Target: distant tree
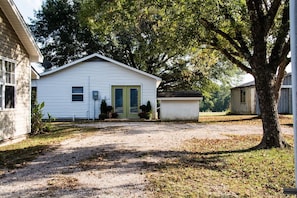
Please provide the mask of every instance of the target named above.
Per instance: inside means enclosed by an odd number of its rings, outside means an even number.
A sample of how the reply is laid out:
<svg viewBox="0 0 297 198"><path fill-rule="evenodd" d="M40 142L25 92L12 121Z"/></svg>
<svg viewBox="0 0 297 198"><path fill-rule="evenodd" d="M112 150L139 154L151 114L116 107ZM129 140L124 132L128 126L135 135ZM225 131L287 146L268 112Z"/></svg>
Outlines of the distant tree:
<svg viewBox="0 0 297 198"><path fill-rule="evenodd" d="M222 86L217 85L214 89L210 91L210 96L204 98L202 102L200 107L200 111L222 112L228 110L230 106L230 101L231 97L230 92L230 86L224 85L220 85Z"/></svg>
<svg viewBox="0 0 297 198"><path fill-rule="evenodd" d="M38 43L40 43L41 49L42 52L46 61L44 65L47 68L54 66L60 66L86 55L100 51L100 45L97 38L91 32L88 27L79 23L78 14L80 7L80 3L76 0L48 0L44 1L40 10L35 13L35 19L31 19L30 27Z"/></svg>

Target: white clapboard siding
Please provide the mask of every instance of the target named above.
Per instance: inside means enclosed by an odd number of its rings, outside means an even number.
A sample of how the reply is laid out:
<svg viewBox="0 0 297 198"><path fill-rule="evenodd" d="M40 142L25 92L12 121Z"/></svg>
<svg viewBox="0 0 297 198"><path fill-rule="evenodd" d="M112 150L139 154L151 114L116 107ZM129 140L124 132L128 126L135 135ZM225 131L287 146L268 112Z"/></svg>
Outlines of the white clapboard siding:
<svg viewBox="0 0 297 198"><path fill-rule="evenodd" d="M31 131L31 97L30 93L31 87L31 62L42 62L42 56L29 30L14 3L10 0L0 0L0 33L1 31L0 42L1 47L0 54L0 59L14 63L15 63L15 70L14 99L14 108L6 108L4 104L0 109L0 144L8 140L23 138ZM5 99L5 90L0 90L3 94L1 99L3 104ZM2 78L1 76L0 81L4 82Z"/></svg>
<svg viewBox="0 0 297 198"><path fill-rule="evenodd" d="M45 102L44 112L44 118L47 118L47 113L56 118L61 119L78 118L87 119L98 118L101 100L105 99L108 105L111 105L111 99L112 95L111 90L113 85L136 85L141 87L141 103L145 105L148 100L151 102L153 110L156 111L156 91L158 84L158 77L152 78L151 75L145 75L141 72L138 72L134 69L132 70L112 62L97 59L97 61L83 61L52 73L44 75L41 74L41 78L33 82L31 85L37 87L37 98L38 102ZM72 87L76 86L82 86L84 89L84 101L72 101ZM100 100L94 102L92 98L92 91L99 91Z"/></svg>

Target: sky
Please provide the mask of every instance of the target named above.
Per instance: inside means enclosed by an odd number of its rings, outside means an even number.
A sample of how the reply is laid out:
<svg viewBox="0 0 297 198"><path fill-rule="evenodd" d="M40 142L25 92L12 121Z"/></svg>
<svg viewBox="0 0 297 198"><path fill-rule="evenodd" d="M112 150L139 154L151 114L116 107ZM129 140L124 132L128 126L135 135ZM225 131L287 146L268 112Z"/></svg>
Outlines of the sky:
<svg viewBox="0 0 297 198"><path fill-rule="evenodd" d="M13 0L15 3L18 9L22 15L24 19L27 23L30 23L29 17L32 18L34 17L34 10L39 10L41 8L42 2L44 0Z"/></svg>

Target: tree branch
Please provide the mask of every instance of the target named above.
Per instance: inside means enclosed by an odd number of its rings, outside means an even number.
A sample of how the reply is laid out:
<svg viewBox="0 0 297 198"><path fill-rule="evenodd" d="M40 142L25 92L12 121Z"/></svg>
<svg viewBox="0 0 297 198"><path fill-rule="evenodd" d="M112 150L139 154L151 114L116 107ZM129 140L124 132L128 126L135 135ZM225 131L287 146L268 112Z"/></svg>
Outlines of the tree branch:
<svg viewBox="0 0 297 198"><path fill-rule="evenodd" d="M274 87L274 90L276 102L278 102L278 101L280 97L280 92L281 86L285 77L286 71L285 73L286 66L290 63L290 59L288 58L285 59L279 64L278 71Z"/></svg>
<svg viewBox="0 0 297 198"><path fill-rule="evenodd" d="M204 26L205 28L214 32L221 36L228 41L231 45L232 46L240 53L241 57L247 59L245 60L249 60L250 56L251 56L245 42L244 41L242 37L241 32L237 31L236 33L237 39L239 43L241 46L236 42L235 41L230 35L221 30L216 27L215 26L215 25L204 18L201 18L200 21Z"/></svg>
<svg viewBox="0 0 297 198"><path fill-rule="evenodd" d="M264 32L262 31L263 27L264 24L265 26L264 14L260 7L259 0L246 0L246 4L248 9L249 16L251 23L251 31L253 43L253 46L256 46L258 43L258 41L263 39L264 37ZM257 53L256 51L255 53ZM260 36L262 37L259 37Z"/></svg>
<svg viewBox="0 0 297 198"><path fill-rule="evenodd" d="M270 29L274 24L274 21L278 11L281 4L281 0L274 0L272 3L272 4L265 18L265 35L267 35Z"/></svg>
<svg viewBox="0 0 297 198"><path fill-rule="evenodd" d="M271 53L269 60L270 64L272 64L276 69L280 63L281 61L282 63L282 59L286 58L287 54L289 53L290 47L289 42L286 42L286 41L289 36L289 27L290 29L289 22L289 7L288 2L286 7L285 7L283 11L282 22L281 27L280 25L279 30L277 33L277 40L276 40L272 50ZM281 60L279 61L276 60Z"/></svg>
<svg viewBox="0 0 297 198"><path fill-rule="evenodd" d="M252 69L243 64L243 63L232 55L227 49L219 47L220 46L216 45L216 42L214 42L210 44L212 46L217 50L219 51L227 57L231 62L239 67L239 68L248 73L253 74L252 71Z"/></svg>

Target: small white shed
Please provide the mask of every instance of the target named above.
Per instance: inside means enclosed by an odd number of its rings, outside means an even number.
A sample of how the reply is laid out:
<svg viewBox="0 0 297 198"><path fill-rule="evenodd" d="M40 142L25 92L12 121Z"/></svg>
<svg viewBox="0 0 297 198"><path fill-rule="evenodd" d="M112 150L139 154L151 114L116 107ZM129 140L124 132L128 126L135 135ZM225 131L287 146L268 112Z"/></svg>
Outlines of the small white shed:
<svg viewBox="0 0 297 198"><path fill-rule="evenodd" d="M158 93L158 98L157 98L160 104L160 109L159 116L161 120L187 120L198 121L199 117L199 105L203 98L201 93L196 91L176 91L172 92L164 92Z"/></svg>

